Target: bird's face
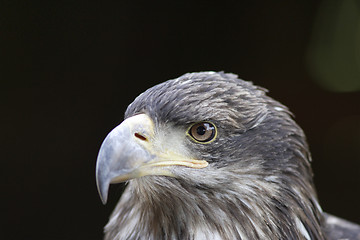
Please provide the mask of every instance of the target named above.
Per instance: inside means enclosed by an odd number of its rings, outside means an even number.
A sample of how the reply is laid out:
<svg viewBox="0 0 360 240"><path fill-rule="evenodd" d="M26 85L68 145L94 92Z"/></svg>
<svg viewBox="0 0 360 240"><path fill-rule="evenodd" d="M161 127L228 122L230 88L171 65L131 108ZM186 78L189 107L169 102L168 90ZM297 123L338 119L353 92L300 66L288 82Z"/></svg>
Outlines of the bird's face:
<svg viewBox="0 0 360 240"><path fill-rule="evenodd" d="M176 172L176 168L182 168L201 169L208 166L208 162L204 159L200 158L196 158L187 145L188 140L192 137L185 131L183 127L169 126L156 126L153 120L145 113L141 113L126 119L120 125L110 132L103 143L99 153L97 165L97 178L98 188L103 201L106 202L108 187L109 183L117 183L126 181L132 179L150 175L155 175L177 177ZM210 130L204 130L206 134Z"/></svg>
<svg viewBox="0 0 360 240"><path fill-rule="evenodd" d="M309 236L307 232L316 239L321 239L319 222L321 209L317 203L309 161L310 156L303 132L292 119L286 107L267 96L264 90L242 80L231 74L205 72L185 75L177 79L168 81L153 87L139 96L129 106L125 114L125 120L110 133L103 142L98 156L96 173L98 189L103 202L106 202L109 184L127 181L129 180L129 184L117 206L106 229L111 239L119 234L125 239L137 239L144 236L153 236L148 239L161 239L163 231L177 239L208 239L217 234L219 239L289 239L300 239L304 236ZM139 228L137 220L141 223Z"/></svg>
<svg viewBox="0 0 360 240"><path fill-rule="evenodd" d="M265 177L279 172L277 167L286 168L281 162L276 161L277 153L286 151L287 143L280 143L270 147L268 140L282 140L283 136L279 136L279 129L293 123L283 106L274 101L269 103L263 91L255 87L251 83L240 81L231 75L227 75L226 81L217 75L214 81L212 74L207 73L204 77L192 78L191 74L183 79L172 80L156 86L141 94L128 108L123 122L108 134L102 145L98 156L96 173L98 189L103 202L106 202L109 184L122 182L148 176L162 176L169 178L180 179L196 186L216 187L227 182L234 182L233 177L241 175ZM289 120L284 122L283 126L277 126L277 116L285 117ZM272 122L274 129L268 129L269 124L262 124ZM291 130L284 134L291 135Z"/></svg>

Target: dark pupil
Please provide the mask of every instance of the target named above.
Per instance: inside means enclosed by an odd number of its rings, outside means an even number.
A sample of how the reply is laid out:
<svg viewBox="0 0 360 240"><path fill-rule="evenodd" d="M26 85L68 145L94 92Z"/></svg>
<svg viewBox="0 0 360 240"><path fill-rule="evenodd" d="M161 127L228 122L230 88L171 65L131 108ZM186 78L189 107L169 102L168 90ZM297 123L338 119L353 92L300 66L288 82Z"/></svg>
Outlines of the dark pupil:
<svg viewBox="0 0 360 240"><path fill-rule="evenodd" d="M196 130L198 135L204 135L206 131L206 128L203 126L199 126Z"/></svg>

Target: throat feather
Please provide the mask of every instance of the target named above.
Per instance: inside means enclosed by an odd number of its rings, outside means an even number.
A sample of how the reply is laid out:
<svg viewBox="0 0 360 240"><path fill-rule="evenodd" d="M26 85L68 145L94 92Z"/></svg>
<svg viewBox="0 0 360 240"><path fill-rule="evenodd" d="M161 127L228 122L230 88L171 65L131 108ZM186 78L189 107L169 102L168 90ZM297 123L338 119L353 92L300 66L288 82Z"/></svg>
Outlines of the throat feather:
<svg viewBox="0 0 360 240"><path fill-rule="evenodd" d="M303 208L304 203L294 198L295 195L283 195L277 184L257 179L241 184L234 184L216 189L200 188L175 179L159 177L150 177L137 179L130 182L112 216L106 228L107 236L111 236L113 231L117 233L116 239L142 239L141 235L146 236L150 239L205 239L230 239L257 239L272 238L285 239L289 238L298 239L309 239L313 236L322 239L318 232L320 226L314 213L317 209L307 209ZM306 224L313 224L312 233L306 228ZM287 199L289 205L295 204L296 208L287 208ZM313 206L317 204L306 204ZM308 197L305 201L310 201Z"/></svg>

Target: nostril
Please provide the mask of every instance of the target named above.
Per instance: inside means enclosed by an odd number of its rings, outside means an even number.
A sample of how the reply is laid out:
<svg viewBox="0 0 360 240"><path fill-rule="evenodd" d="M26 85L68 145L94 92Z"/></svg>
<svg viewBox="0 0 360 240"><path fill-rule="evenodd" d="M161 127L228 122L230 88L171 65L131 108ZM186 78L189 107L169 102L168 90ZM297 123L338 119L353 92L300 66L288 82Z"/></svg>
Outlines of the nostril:
<svg viewBox="0 0 360 240"><path fill-rule="evenodd" d="M135 135L135 137L139 138L141 140L145 141L148 139L146 137L138 133L133 134Z"/></svg>

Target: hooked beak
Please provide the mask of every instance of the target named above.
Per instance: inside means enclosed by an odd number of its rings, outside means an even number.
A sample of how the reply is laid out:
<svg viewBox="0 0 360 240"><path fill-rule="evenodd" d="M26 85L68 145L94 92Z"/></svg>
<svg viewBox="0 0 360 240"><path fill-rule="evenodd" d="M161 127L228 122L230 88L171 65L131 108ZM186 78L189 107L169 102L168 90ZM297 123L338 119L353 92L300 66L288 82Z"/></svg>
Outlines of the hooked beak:
<svg viewBox="0 0 360 240"><path fill-rule="evenodd" d="M169 149L155 150L160 148L154 147L155 130L155 126L151 118L145 114L140 114L126 119L109 133L102 144L97 158L96 171L96 179L98 191L101 199L104 204L107 202L108 191L110 183L118 183L148 175L159 175L175 177L170 170L165 167L178 165L197 169L206 167L209 163L205 161L193 159L188 156Z"/></svg>

